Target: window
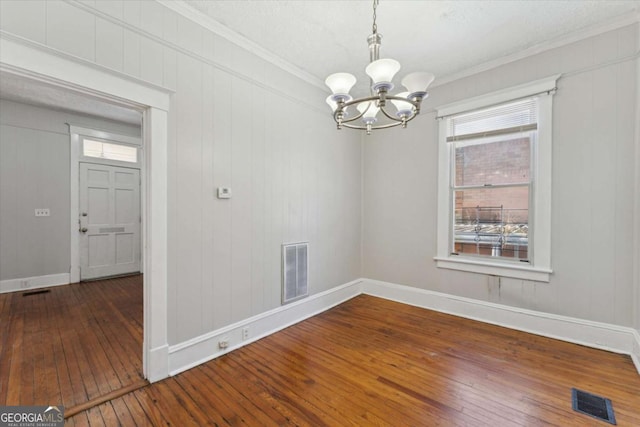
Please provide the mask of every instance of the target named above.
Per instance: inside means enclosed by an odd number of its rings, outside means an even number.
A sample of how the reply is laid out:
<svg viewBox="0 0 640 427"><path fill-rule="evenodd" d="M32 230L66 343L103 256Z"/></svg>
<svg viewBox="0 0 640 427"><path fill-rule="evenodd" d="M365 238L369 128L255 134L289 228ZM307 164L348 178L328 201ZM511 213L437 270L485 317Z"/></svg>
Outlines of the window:
<svg viewBox="0 0 640 427"><path fill-rule="evenodd" d="M120 161L132 163L137 163L138 159L138 148L132 146L103 142L84 138L83 141L83 154L85 157L89 157Z"/></svg>
<svg viewBox="0 0 640 427"><path fill-rule="evenodd" d="M477 98L461 103L439 108L440 127L439 150L438 247L437 267L547 282L550 272L551 110L551 101L557 76L552 78Z"/></svg>

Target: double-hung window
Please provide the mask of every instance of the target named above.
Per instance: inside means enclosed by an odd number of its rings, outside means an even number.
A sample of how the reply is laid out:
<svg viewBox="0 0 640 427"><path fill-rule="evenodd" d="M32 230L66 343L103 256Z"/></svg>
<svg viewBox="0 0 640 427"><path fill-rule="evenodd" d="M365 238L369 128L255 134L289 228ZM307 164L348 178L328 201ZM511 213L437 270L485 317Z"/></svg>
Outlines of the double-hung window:
<svg viewBox="0 0 640 427"><path fill-rule="evenodd" d="M548 281L550 272L551 126L551 100L558 76L437 109L440 120L438 223L438 267L539 281Z"/></svg>

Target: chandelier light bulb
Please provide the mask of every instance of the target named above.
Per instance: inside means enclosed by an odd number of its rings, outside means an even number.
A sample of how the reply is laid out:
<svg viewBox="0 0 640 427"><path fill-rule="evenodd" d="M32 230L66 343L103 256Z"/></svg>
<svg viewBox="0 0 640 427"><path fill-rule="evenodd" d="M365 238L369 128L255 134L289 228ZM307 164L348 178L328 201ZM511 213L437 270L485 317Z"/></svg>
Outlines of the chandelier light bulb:
<svg viewBox="0 0 640 427"><path fill-rule="evenodd" d="M411 98L419 96L420 97L424 97L430 84L434 81L435 77L432 73L426 72L413 72L404 77L401 83L407 90Z"/></svg>
<svg viewBox="0 0 640 427"><path fill-rule="evenodd" d="M360 113L363 113L362 118L362 122L369 124L376 122L377 120L376 116L380 108L373 103L369 102L364 102L357 105L357 108Z"/></svg>
<svg viewBox="0 0 640 427"><path fill-rule="evenodd" d="M397 109L397 113L396 113L398 117L406 117L412 115L414 106L410 102L392 99L391 101ZM410 92L403 92L396 95L395 96L403 98L408 98Z"/></svg>
<svg viewBox="0 0 640 427"><path fill-rule="evenodd" d="M341 98L345 100L350 98L349 92L356 82L356 77L349 73L334 73L326 78L325 83L331 90L333 94L333 100L336 101Z"/></svg>
<svg viewBox="0 0 640 427"><path fill-rule="evenodd" d="M396 73L400 70L401 67L399 62L392 59L386 58L384 59L379 59L370 63L365 70L367 74L373 81L375 90L382 88L389 90L393 88L393 84L391 82Z"/></svg>

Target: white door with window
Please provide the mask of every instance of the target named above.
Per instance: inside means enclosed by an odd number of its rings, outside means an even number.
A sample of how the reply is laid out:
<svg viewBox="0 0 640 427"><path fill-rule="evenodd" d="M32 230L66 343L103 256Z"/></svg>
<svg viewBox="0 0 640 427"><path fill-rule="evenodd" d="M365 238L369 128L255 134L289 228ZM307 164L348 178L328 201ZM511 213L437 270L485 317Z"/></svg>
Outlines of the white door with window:
<svg viewBox="0 0 640 427"><path fill-rule="evenodd" d="M80 244L80 279L84 280L140 272L140 169L89 163L80 163L80 193L79 202L80 218L79 222Z"/></svg>

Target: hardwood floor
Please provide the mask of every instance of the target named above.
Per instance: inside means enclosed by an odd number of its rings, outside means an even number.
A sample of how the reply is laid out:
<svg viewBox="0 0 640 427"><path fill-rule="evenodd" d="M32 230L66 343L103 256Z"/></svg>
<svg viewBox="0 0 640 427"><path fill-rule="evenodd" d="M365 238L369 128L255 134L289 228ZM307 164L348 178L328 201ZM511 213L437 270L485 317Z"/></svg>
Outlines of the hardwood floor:
<svg viewBox="0 0 640 427"><path fill-rule="evenodd" d="M68 409L129 386L147 384L142 377L143 288L141 275L48 288L49 292L25 296L26 291L0 295L0 405L63 405Z"/></svg>
<svg viewBox="0 0 640 427"><path fill-rule="evenodd" d="M544 425L570 426L609 425L571 410L571 387L611 398L619 426L640 426L640 378L629 357L593 349L366 296L360 296L333 309L181 374L138 390L70 418L68 424L77 426L148 425L196 426L209 425L389 426L521 426Z"/></svg>

